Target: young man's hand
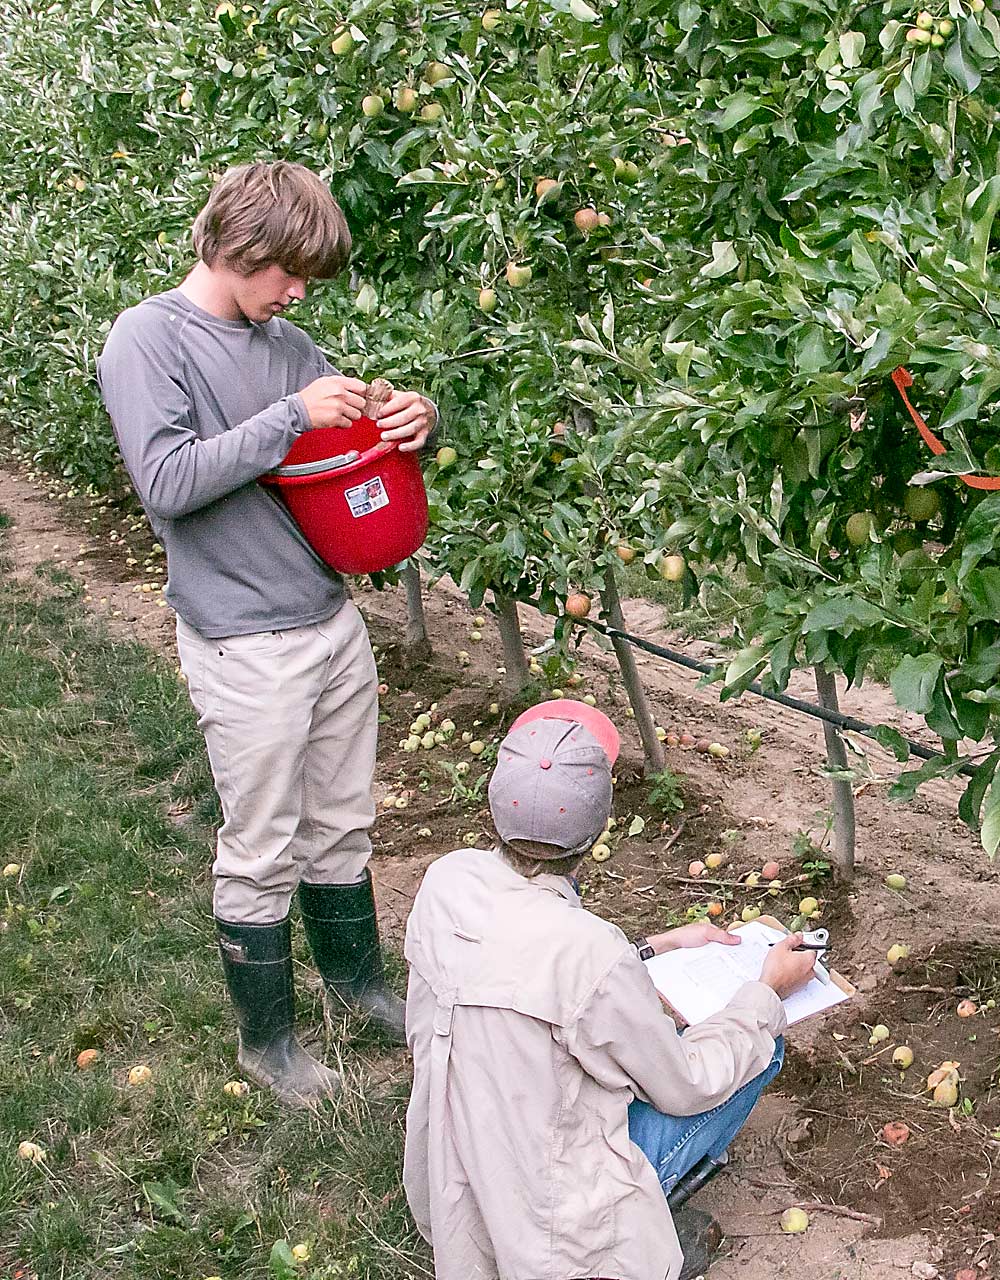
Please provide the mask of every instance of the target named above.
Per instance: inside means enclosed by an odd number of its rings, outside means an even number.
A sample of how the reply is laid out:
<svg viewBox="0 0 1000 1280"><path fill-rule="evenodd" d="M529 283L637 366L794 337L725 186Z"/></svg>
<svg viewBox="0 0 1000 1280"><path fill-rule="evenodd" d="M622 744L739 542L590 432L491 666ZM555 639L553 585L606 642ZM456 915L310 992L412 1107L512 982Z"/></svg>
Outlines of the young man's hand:
<svg viewBox="0 0 1000 1280"><path fill-rule="evenodd" d="M383 408L378 420L383 440L404 441L399 447L400 452L416 451L422 448L435 424L437 416L436 410L432 402L415 392L395 391Z"/></svg>
<svg viewBox="0 0 1000 1280"><path fill-rule="evenodd" d="M331 427L346 428L363 415L367 385L361 380L339 376L323 376L308 384L299 394L304 404L312 428Z"/></svg>
<svg viewBox="0 0 1000 1280"><path fill-rule="evenodd" d="M657 954L680 948L696 948L711 942L717 942L726 945L739 945L741 940L738 934L731 933L706 921L698 921L674 929L661 934L646 938Z"/></svg>
<svg viewBox="0 0 1000 1280"><path fill-rule="evenodd" d="M796 933L787 936L771 948L762 969L760 981L769 986L783 999L806 985L813 976L817 953L813 951L796 952L794 948L803 942L802 933Z"/></svg>

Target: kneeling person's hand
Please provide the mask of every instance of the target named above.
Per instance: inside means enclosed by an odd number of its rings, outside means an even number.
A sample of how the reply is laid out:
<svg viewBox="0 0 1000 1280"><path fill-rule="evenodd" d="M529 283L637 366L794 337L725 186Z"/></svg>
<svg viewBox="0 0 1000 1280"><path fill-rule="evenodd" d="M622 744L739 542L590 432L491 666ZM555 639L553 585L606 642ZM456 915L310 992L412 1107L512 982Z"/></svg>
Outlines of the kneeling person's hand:
<svg viewBox="0 0 1000 1280"><path fill-rule="evenodd" d="M798 952L793 949L804 941L801 932L787 936L771 948L762 968L760 981L770 986L782 1000L805 986L814 975L816 952L811 951Z"/></svg>

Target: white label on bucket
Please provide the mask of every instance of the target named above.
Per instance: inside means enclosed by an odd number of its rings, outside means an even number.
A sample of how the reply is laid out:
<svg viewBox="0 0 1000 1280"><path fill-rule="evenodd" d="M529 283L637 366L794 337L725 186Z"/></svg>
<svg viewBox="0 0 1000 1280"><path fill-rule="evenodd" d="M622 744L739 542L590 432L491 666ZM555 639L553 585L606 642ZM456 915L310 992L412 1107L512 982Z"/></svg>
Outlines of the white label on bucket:
<svg viewBox="0 0 1000 1280"><path fill-rule="evenodd" d="M381 477L377 476L361 484L345 490L345 496L352 514L356 518L364 516L385 507L390 503Z"/></svg>

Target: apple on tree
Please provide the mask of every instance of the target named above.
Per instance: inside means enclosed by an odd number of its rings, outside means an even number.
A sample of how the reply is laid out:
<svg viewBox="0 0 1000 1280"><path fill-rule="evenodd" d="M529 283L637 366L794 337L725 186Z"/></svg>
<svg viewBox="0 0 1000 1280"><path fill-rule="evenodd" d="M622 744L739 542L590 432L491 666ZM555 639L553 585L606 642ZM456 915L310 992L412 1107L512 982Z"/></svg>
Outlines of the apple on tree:
<svg viewBox="0 0 1000 1280"><path fill-rule="evenodd" d="M519 264L510 260L507 264L505 273L508 284L513 288L519 288L525 286L532 278L532 268L527 264Z"/></svg>

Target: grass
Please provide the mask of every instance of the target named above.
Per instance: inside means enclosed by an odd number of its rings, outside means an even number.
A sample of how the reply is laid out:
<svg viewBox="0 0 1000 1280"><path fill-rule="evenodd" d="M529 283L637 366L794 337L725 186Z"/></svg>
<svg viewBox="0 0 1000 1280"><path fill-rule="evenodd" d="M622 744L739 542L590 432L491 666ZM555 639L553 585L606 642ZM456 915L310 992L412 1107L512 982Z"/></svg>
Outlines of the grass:
<svg viewBox="0 0 1000 1280"><path fill-rule="evenodd" d="M136 644L110 640L86 612L71 581L43 567L35 583L18 583L0 568L0 864L21 864L0 883L0 1280L17 1275L68 1280L129 1276L141 1280L199 1280L207 1276L317 1280L354 1275L386 1280L429 1273L428 1256L407 1218L399 1177L408 1078L398 1058L379 1060L374 1043L343 1028L327 1029L326 1054L345 1072L345 1094L320 1114L284 1112L258 1089L236 1099L221 1090L236 1073L234 1031L213 939L210 891L211 819L216 806L201 742L184 688L172 667ZM322 1006L309 968L298 967L301 1027L322 1026ZM294 1267L280 1241L310 1243L312 1261ZM127 1084L128 1069L139 1062L152 1067L152 1082L138 1089ZM37 1164L16 1157L22 1139L44 1147L45 1159ZM95 1066L81 1072L74 1061L84 1047L100 1052ZM170 815L188 812L196 818L180 826Z"/></svg>

